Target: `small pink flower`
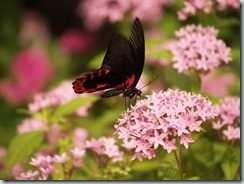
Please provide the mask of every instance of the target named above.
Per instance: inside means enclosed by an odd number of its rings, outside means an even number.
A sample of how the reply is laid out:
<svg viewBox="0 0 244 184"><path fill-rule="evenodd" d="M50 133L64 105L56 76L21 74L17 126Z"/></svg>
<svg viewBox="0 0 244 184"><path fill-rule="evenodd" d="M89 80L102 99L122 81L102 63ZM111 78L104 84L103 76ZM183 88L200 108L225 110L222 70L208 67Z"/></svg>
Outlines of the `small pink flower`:
<svg viewBox="0 0 244 184"><path fill-rule="evenodd" d="M70 150L71 153L74 158L73 163L73 164L75 167L79 167L83 165L82 159L85 155L85 150L77 147L74 147L76 148Z"/></svg>
<svg viewBox="0 0 244 184"><path fill-rule="evenodd" d="M221 132L223 132L223 136L229 140L239 140L240 138L240 98L238 97L225 97L220 103L219 105L216 105L217 111L218 109L219 116L217 120L218 121L213 122L213 128Z"/></svg>
<svg viewBox="0 0 244 184"><path fill-rule="evenodd" d="M210 71L219 66L223 62L228 64L231 60L230 54L231 48L227 47L223 40L217 39L218 31L213 27L207 26L209 27L203 27L200 25L195 25L191 24L193 25L188 25L182 28L175 32L175 36L179 39L170 43L172 44L168 44L168 48L174 55L172 60L174 61L173 67L180 73L184 71L188 71L190 68L194 68L195 70L202 71Z"/></svg>
<svg viewBox="0 0 244 184"><path fill-rule="evenodd" d="M207 92L214 96L219 97L223 96L227 96L229 94L227 89L229 85L233 83L236 79L236 76L232 73L227 74L220 76L215 76L215 74L214 72L210 72L207 74L203 74L199 77L201 77L201 91L203 92Z"/></svg>
<svg viewBox="0 0 244 184"><path fill-rule="evenodd" d="M85 140L87 139L88 135L87 130L82 128L76 128L73 133L74 134L72 139L74 144L75 144L75 147L84 148L85 148Z"/></svg>
<svg viewBox="0 0 244 184"><path fill-rule="evenodd" d="M75 147L75 148L70 150L71 153L75 159L80 159L84 157L85 155L85 150L80 148Z"/></svg>
<svg viewBox="0 0 244 184"><path fill-rule="evenodd" d="M173 139L169 141L167 140L166 142L165 140L164 149L167 150L168 154L169 153L174 150L178 148L175 146L175 139Z"/></svg>
<svg viewBox="0 0 244 184"><path fill-rule="evenodd" d="M200 131L199 126L206 120L210 118L214 118L217 114L215 107L205 98L200 95L197 95L177 90L169 90L164 92L161 91L157 93L153 92L152 95L148 95L146 99L140 100L133 106L125 112L114 127L116 128L116 132L123 141L126 146L135 151L135 153L132 159L138 158L140 160L144 158L150 159L156 156L156 149L161 147L169 153L177 148L175 145L176 139L188 149L188 144L195 141L189 137L192 131Z"/></svg>
<svg viewBox="0 0 244 184"><path fill-rule="evenodd" d="M119 151L118 147L119 146L115 145L115 139L111 137L110 138L102 137L98 139L93 139L90 141L86 141L86 144L87 148L88 148L95 152L99 155L105 155L112 159L113 162L120 161L122 160L123 156L123 152Z"/></svg>
<svg viewBox="0 0 244 184"><path fill-rule="evenodd" d="M72 54L75 53L83 52L88 50L92 47L94 46L95 40L93 36L91 34L85 33L79 30L75 29L69 29L71 30L67 30L61 37L60 40L61 46L64 51Z"/></svg>
<svg viewBox="0 0 244 184"><path fill-rule="evenodd" d="M17 130L19 134L20 134L31 131L38 130L44 130L46 129L43 123L39 120L35 118L26 118L28 119L24 119L22 123L19 126L18 124Z"/></svg>
<svg viewBox="0 0 244 184"><path fill-rule="evenodd" d="M13 81L8 78L5 78L2 83L1 90L3 96L10 102L18 106L23 100L28 100L36 93L42 90L47 81L52 77L53 73L53 67L48 57L45 52L39 49L26 49L17 54L13 61L13 63L11 68L11 72L15 75L16 81ZM18 91L18 95L16 95L16 91Z"/></svg>
<svg viewBox="0 0 244 184"><path fill-rule="evenodd" d="M60 155L62 156L56 155L54 155L54 162L62 163L62 164L66 163L69 159L69 158L65 152Z"/></svg>
<svg viewBox="0 0 244 184"><path fill-rule="evenodd" d="M28 104L29 111L33 112L37 112L42 109L48 107L50 108L67 103L76 98L80 98L80 96L73 91L72 86L72 81L65 81L60 84L60 85L48 92L46 92L35 94L32 102ZM87 104L79 108L84 108L86 112L90 106L91 108L91 104ZM79 115L86 115L88 114L83 111L83 113ZM77 109L80 111L82 111L82 109Z"/></svg>
<svg viewBox="0 0 244 184"><path fill-rule="evenodd" d="M7 151L5 147L0 147L0 158L5 156Z"/></svg>
<svg viewBox="0 0 244 184"><path fill-rule="evenodd" d="M22 173L18 176L15 178L18 180L35 180L35 176L36 176L40 173L37 171L29 171L25 173Z"/></svg>

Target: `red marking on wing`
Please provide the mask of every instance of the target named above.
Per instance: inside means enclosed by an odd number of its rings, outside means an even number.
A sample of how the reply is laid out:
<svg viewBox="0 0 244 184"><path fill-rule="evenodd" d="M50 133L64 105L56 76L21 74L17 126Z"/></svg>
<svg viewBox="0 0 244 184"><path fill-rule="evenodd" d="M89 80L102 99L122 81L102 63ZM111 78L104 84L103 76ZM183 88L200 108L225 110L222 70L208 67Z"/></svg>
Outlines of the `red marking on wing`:
<svg viewBox="0 0 244 184"><path fill-rule="evenodd" d="M135 75L134 74L130 77L127 77L126 81L114 87L117 88L130 88L132 85L135 79Z"/></svg>
<svg viewBox="0 0 244 184"><path fill-rule="evenodd" d="M80 78L78 78L72 83L73 85L74 92L77 93L81 94L82 93L91 93L102 89L103 88L107 88L105 87L109 84L103 83L99 84L95 84L95 86L91 87L89 84L89 82L92 82L92 80L97 80L93 78L96 77L98 77L105 74L105 75L109 73L111 71L107 69L97 69L99 70L92 71L86 74Z"/></svg>

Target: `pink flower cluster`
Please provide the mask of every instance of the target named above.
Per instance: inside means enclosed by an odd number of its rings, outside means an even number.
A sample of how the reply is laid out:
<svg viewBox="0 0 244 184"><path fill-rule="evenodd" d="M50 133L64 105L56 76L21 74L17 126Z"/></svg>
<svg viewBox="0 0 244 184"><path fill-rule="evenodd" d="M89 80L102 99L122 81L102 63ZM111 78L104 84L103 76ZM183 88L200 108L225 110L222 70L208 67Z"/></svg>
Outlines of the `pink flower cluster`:
<svg viewBox="0 0 244 184"><path fill-rule="evenodd" d="M85 18L84 21L86 27L92 30L98 29L106 20L113 22L119 21L124 18L125 14L129 13L133 19L136 16L145 21L154 22L160 20L162 16L162 7L164 6L171 5L173 0L155 0L151 1L145 0L122 0L124 1L118 0L86 0L81 2L78 9L78 13L80 16Z"/></svg>
<svg viewBox="0 0 244 184"><path fill-rule="evenodd" d="M179 21L180 20L186 20L189 16L193 16L196 15L197 11L200 11L205 13L208 14L211 12L216 3L217 9L222 11L226 9L228 8L226 7L231 7L238 10L240 9L240 1L238 0L187 0L189 1L184 1L184 8L177 12Z"/></svg>
<svg viewBox="0 0 244 184"><path fill-rule="evenodd" d="M65 81L60 84L60 85L48 92L44 92L35 94L32 102L28 104L28 109L29 107L30 112L37 112L42 109L45 108L50 107L48 108L54 107L67 103L72 100L81 96L75 94L73 90L71 84L73 83L70 81ZM90 108L91 104L87 104L77 109L77 114L81 116L86 116L88 108Z"/></svg>
<svg viewBox="0 0 244 184"><path fill-rule="evenodd" d="M34 166L36 169L37 170L24 172L20 174L15 178L18 180L36 180L38 177L38 180L46 180L50 179L51 175L56 171L55 163L60 163L63 167L71 158L75 161L73 161L73 165L74 167L78 167L82 165L82 160L85 155L85 150L82 150L78 148L73 148L75 149L71 149L70 152L71 153L68 157L68 154L64 152L60 155L55 154L54 156L46 155L48 156L40 155L35 158L31 158L31 160L30 165ZM79 161L79 165L77 164Z"/></svg>
<svg viewBox="0 0 244 184"><path fill-rule="evenodd" d="M174 62L173 67L177 69L179 73L189 70L190 68L194 68L195 70L199 70L208 71L220 65L222 62L227 63L232 60L230 56L231 49L227 46L223 40L217 39L218 32L215 28L210 26L206 27L202 27L201 25L197 25L191 24L193 25L188 25L182 28L175 32L175 36L179 39L174 41L167 45L168 49L173 53L173 60Z"/></svg>
<svg viewBox="0 0 244 184"><path fill-rule="evenodd" d="M2 94L7 100L13 104L18 105L25 100L29 99L36 93L42 90L47 81L52 77L53 73L53 67L48 57L45 52L39 49L26 49L17 54L14 59L11 67L11 71L14 75L14 80L9 78L3 79L1 89Z"/></svg>
<svg viewBox="0 0 244 184"><path fill-rule="evenodd" d="M95 39L92 35L81 31L77 29L69 29L62 35L60 39L60 43L62 48L65 52L73 54L74 53L78 53L86 51L93 47L95 43Z"/></svg>
<svg viewBox="0 0 244 184"><path fill-rule="evenodd" d="M98 139L91 139L91 141L86 141L86 147L90 149L96 153L98 155L105 155L109 158L113 158L112 159L113 162L120 161L123 159L123 152L119 150L118 146L115 143L115 139L113 137L105 138L107 137L102 137Z"/></svg>
<svg viewBox="0 0 244 184"><path fill-rule="evenodd" d="M235 81L236 81L236 77L235 74L231 73L223 74L225 75L218 76L218 73L214 73L217 71L215 70L206 74L202 74L200 75L201 79L201 92L206 92L216 97L226 96L229 94L228 90L228 86L232 84L234 80Z"/></svg>
<svg viewBox="0 0 244 184"><path fill-rule="evenodd" d="M123 139L123 146L129 150L131 149L135 149L135 153L133 159L137 158L141 161L143 157L150 159L156 156L155 150L159 147L161 147L169 153L173 150L177 149L177 141L187 149L190 143L194 142L194 140L190 138L191 132L200 131L199 127L204 121L217 115L213 106L210 101L200 95L197 95L177 90L168 90L166 91L157 93L153 92L152 95L148 95L147 98L139 101L122 115L122 117L115 126L119 139Z"/></svg>
<svg viewBox="0 0 244 184"><path fill-rule="evenodd" d="M218 110L219 116L217 120L213 123L213 127L214 129L223 131L223 136L228 140L240 140L240 98L236 97L225 97L221 102L220 104L216 106L217 110Z"/></svg>
<svg viewBox="0 0 244 184"><path fill-rule="evenodd" d="M191 16L196 14L197 11L203 11L205 13L210 13L210 10L211 12L213 2L210 0L187 0L189 1L184 1L184 8L181 10L177 12L179 20L186 20L191 14Z"/></svg>

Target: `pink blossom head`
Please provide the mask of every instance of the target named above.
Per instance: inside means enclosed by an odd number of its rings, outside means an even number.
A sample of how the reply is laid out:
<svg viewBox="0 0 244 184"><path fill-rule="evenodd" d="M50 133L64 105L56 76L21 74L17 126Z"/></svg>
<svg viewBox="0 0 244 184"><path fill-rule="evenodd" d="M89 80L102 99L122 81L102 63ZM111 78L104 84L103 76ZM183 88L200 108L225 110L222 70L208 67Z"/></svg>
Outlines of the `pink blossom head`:
<svg viewBox="0 0 244 184"><path fill-rule="evenodd" d="M85 148L85 140L87 139L88 135L88 133L86 129L80 128L76 128L73 133L73 139L72 139L75 146L81 148Z"/></svg>
<svg viewBox="0 0 244 184"><path fill-rule="evenodd" d="M119 139L122 139L126 148L133 149L133 144L135 152L133 159L137 157L140 161L144 157L150 159L156 156L155 150L159 147L161 147L169 153L177 148L175 144L177 139L186 148L188 148L188 144L194 142L194 140L190 138L191 132L200 131L199 126L207 119L212 118L217 115L214 107L209 100L200 95L197 95L177 90L169 90L157 93L153 92L152 95L148 95L146 99L140 100L133 106L124 113L115 126Z"/></svg>
<svg viewBox="0 0 244 184"><path fill-rule="evenodd" d="M28 106L30 112L37 112L42 109L45 108L53 108L59 105L61 105L70 102L70 101L80 97L80 96L75 93L74 92L72 88L72 81L63 81L63 82L53 89L47 92L38 93L34 95L32 102L29 103ZM77 109L76 113L81 116L86 116L88 108L91 107L91 104L87 104Z"/></svg>
<svg viewBox="0 0 244 184"><path fill-rule="evenodd" d="M26 49L17 54L13 61L13 66L12 64L11 70L15 76L16 80L14 81L7 78L3 80L1 88L3 96L9 101L14 104L18 105L24 100L30 99L34 94L42 90L47 81L52 77L53 73L53 67L48 57L42 50L36 49ZM18 92L18 94L15 93Z"/></svg>
<svg viewBox="0 0 244 184"><path fill-rule="evenodd" d="M101 26L107 19L111 22L115 22L123 19L124 18L124 14L128 11L130 7L130 3L126 1L114 0L84 0L80 5L78 9L78 14L85 18L84 22L86 27L91 30L95 30Z"/></svg>
<svg viewBox="0 0 244 184"><path fill-rule="evenodd" d="M115 143L115 139L111 137L107 138L106 137L102 137L98 139L93 139L90 141L86 141L86 147L90 149L95 152L95 153L99 155L103 155L107 156L107 157L112 159L113 162L120 161L122 160L123 156L123 152L120 151L118 147Z"/></svg>
<svg viewBox="0 0 244 184"><path fill-rule="evenodd" d="M224 97L226 98L222 99L219 105L216 105L219 115L215 122L213 124L213 128L223 133L223 137L228 140L240 140L240 98L236 97Z"/></svg>
<svg viewBox="0 0 244 184"><path fill-rule="evenodd" d="M83 32L77 29L72 29L68 30L61 36L60 41L61 46L64 51L73 54L83 52L88 50L92 47L94 46L95 41L94 37L90 34Z"/></svg>
<svg viewBox="0 0 244 184"><path fill-rule="evenodd" d="M200 75L201 79L201 91L204 92L210 93L212 95L218 97L225 96L229 94L228 90L228 86L230 85L236 80L236 76L232 73L228 73L221 76L215 76L215 74L213 70L212 72L208 72L210 73Z"/></svg>
<svg viewBox="0 0 244 184"><path fill-rule="evenodd" d="M22 123L19 126L18 124L17 130L19 134L20 134L31 131L40 130L45 130L46 128L43 123L39 120L35 118L26 118L28 119L24 119Z"/></svg>
<svg viewBox="0 0 244 184"><path fill-rule="evenodd" d="M178 70L179 74L184 71L188 71L191 67L192 68L199 71L209 71L218 66L223 62L226 63L230 62L231 60L230 54L231 50L229 47L227 47L223 40L217 39L218 30L211 26L205 27L200 26L202 25L197 25L191 24L193 25L188 25L182 28L175 32L175 36L179 39L168 45L168 49L173 53L173 60L174 62L173 67Z"/></svg>
<svg viewBox="0 0 244 184"><path fill-rule="evenodd" d="M44 18L42 15L35 11L27 11L29 12L25 13L22 19L22 23L20 31L20 44L27 44L31 41L33 43L38 46L44 46L49 40L50 35L46 20Z"/></svg>

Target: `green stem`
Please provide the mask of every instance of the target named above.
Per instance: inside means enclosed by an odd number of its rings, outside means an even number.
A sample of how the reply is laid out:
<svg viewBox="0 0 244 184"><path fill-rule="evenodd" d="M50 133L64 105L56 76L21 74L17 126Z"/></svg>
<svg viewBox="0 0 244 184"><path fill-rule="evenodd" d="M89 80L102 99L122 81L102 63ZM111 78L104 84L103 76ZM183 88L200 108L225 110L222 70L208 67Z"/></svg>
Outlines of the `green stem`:
<svg viewBox="0 0 244 184"><path fill-rule="evenodd" d="M178 167L181 180L183 180L183 179L182 164L181 166L182 162L182 158L181 149L181 145L180 147L180 158L179 160L176 152L174 149L174 153L175 157Z"/></svg>

